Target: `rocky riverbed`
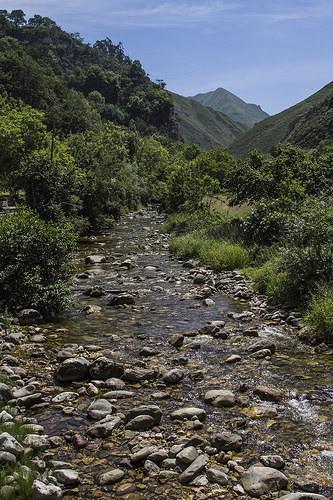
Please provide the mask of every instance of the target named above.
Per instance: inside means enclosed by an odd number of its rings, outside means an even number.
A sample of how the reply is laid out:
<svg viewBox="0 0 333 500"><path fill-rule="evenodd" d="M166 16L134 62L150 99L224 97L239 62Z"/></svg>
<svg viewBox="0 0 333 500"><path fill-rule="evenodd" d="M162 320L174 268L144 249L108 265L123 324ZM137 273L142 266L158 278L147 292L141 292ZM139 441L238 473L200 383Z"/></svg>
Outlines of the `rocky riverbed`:
<svg viewBox="0 0 333 500"><path fill-rule="evenodd" d="M74 308L61 324L14 326L1 331L0 394L3 403L0 412L0 463L8 473L1 476L0 498L18 498L17 485L21 474L33 476L32 499L74 498L167 498L171 499L238 498L283 498L287 500L333 498L332 352L324 345L314 347L303 345L299 340L300 320L294 312L269 310L265 298L254 295L248 282L237 272L216 274L192 261L180 262L168 254L168 237L159 233L161 218L155 212L143 212L126 217L112 232L82 239L77 255L78 271L73 288ZM32 323L38 318L32 311L22 314L21 322Z"/></svg>

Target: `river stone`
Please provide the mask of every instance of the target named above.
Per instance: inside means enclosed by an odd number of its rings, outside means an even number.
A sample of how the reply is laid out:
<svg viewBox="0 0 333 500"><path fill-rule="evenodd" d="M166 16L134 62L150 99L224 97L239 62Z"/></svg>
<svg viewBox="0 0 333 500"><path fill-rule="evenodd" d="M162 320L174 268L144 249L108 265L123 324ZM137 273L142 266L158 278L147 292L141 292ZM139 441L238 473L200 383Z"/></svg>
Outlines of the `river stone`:
<svg viewBox="0 0 333 500"><path fill-rule="evenodd" d="M274 402L278 402L283 398L283 394L282 391L276 388L265 386L257 386L254 390L253 392L260 397L260 399Z"/></svg>
<svg viewBox="0 0 333 500"><path fill-rule="evenodd" d="M262 349L260 350L255 352L249 355L250 358L259 359L263 359L267 357L271 357L272 355L271 351L268 349Z"/></svg>
<svg viewBox="0 0 333 500"><path fill-rule="evenodd" d="M70 382L77 381L88 378L89 374L89 370L90 364L88 360L84 358L69 358L64 361L59 367L56 373L56 379L61 382Z"/></svg>
<svg viewBox="0 0 333 500"><path fill-rule="evenodd" d="M99 399L95 401L89 406L89 407L87 411L89 417L94 420L101 420L112 413L113 409L113 407L111 403L105 399Z"/></svg>
<svg viewBox="0 0 333 500"><path fill-rule="evenodd" d="M244 473L241 478L244 489L251 496L257 498L278 491L286 489L288 485L288 480L284 474L274 468L253 466Z"/></svg>
<svg viewBox="0 0 333 500"><path fill-rule="evenodd" d="M241 356L234 354L232 355L231 355L225 359L225 363L231 364L235 363L240 362L242 358L241 357Z"/></svg>
<svg viewBox="0 0 333 500"><path fill-rule="evenodd" d="M167 385L171 385L179 383L184 377L184 372L181 370L176 368L167 372L163 377L163 382L167 384Z"/></svg>
<svg viewBox="0 0 333 500"><path fill-rule="evenodd" d="M10 434L6 432L4 432L0 434L0 450L2 451L6 451L13 454L17 457L23 454L24 450L24 449L18 441Z"/></svg>
<svg viewBox="0 0 333 500"><path fill-rule="evenodd" d="M125 426L126 430L139 431L149 430L155 426L155 422L153 417L149 415L139 415L128 422Z"/></svg>
<svg viewBox="0 0 333 500"><path fill-rule="evenodd" d="M181 408L172 412L170 417L174 420L190 420L194 417L197 417L200 421L204 421L206 417L206 412L204 409L195 407L184 407L186 408Z"/></svg>
<svg viewBox="0 0 333 500"><path fill-rule="evenodd" d="M164 449L159 449L148 456L149 460L154 462L155 463L159 464L168 458L169 456L168 450Z"/></svg>
<svg viewBox="0 0 333 500"><path fill-rule="evenodd" d="M124 371L123 366L116 362L110 359L104 357L100 357L93 362L90 367L89 371L90 375L93 380L106 380L113 377L118 378L122 377Z"/></svg>
<svg viewBox="0 0 333 500"><path fill-rule="evenodd" d="M158 450L156 446L145 446L131 455L130 454L130 459L131 463L136 464L141 462L145 460L152 454Z"/></svg>
<svg viewBox="0 0 333 500"><path fill-rule="evenodd" d="M62 498L63 496L61 488L52 484L46 484L36 479L33 483L32 488L33 496L34 500L57 500Z"/></svg>
<svg viewBox="0 0 333 500"><path fill-rule="evenodd" d="M106 262L106 257L103 255L90 255L85 258L85 263L89 265L92 265L104 263Z"/></svg>
<svg viewBox="0 0 333 500"><path fill-rule="evenodd" d="M3 466L10 465L14 465L16 462L16 456L12 453L5 451L1 452L0 453L0 465Z"/></svg>
<svg viewBox="0 0 333 500"><path fill-rule="evenodd" d="M219 451L226 451L224 452L233 451L240 451L242 447L242 439L240 435L227 431L214 435L212 439L212 446Z"/></svg>
<svg viewBox="0 0 333 500"><path fill-rule="evenodd" d="M106 418L93 425L88 428L88 433L91 437L96 438L105 438L111 435L116 428L121 427L122 421L119 417L115 417L107 416Z"/></svg>
<svg viewBox="0 0 333 500"><path fill-rule="evenodd" d="M303 492L296 492L294 493L290 493L281 497L279 497L279 500L329 500L328 497L318 494L309 493Z"/></svg>
<svg viewBox="0 0 333 500"><path fill-rule="evenodd" d="M276 351L276 346L274 342L267 340L261 340L253 344L248 348L248 352L253 353L260 351L264 349L268 349L273 355Z"/></svg>
<svg viewBox="0 0 333 500"><path fill-rule="evenodd" d="M12 421L13 420L13 416L4 410L1 412L0 413L0 422L4 422L3 423Z"/></svg>
<svg viewBox="0 0 333 500"><path fill-rule="evenodd" d="M154 405L140 405L142 406L135 407L129 410L126 415L126 422L128 422L139 416L146 415L147 415L153 418L156 425L159 425L162 417L162 412L160 408L158 406Z"/></svg>
<svg viewBox="0 0 333 500"><path fill-rule="evenodd" d="M25 438L23 442L24 446L32 448L32 449L40 451L41 450L46 450L50 445L48 438L46 435L42 436L35 434L30 434L25 437Z"/></svg>
<svg viewBox="0 0 333 500"><path fill-rule="evenodd" d="M235 397L234 393L228 390L210 390L204 394L204 401L217 407L230 407L234 405L236 401L236 397Z"/></svg>
<svg viewBox="0 0 333 500"><path fill-rule="evenodd" d="M135 304L135 299L133 295L125 293L121 294L112 296L109 302L109 306L131 305Z"/></svg>
<svg viewBox="0 0 333 500"><path fill-rule="evenodd" d="M12 396L12 392L9 386L3 383L0 383L0 399L2 399L6 402L12 399L13 395Z"/></svg>
<svg viewBox="0 0 333 500"><path fill-rule="evenodd" d="M34 393L17 399L17 403L19 406L23 406L27 408L29 408L35 405L35 404L39 404L42 400L42 394L40 393Z"/></svg>
<svg viewBox="0 0 333 500"><path fill-rule="evenodd" d="M170 336L168 340L169 344L176 348L178 348L182 346L184 342L184 335L180 334L174 334Z"/></svg>
<svg viewBox="0 0 333 500"><path fill-rule="evenodd" d="M144 465L144 469L146 473L150 476L155 476L159 474L160 470L160 469L157 464L153 462L148 459L148 460L145 461Z"/></svg>
<svg viewBox="0 0 333 500"><path fill-rule="evenodd" d="M71 469L58 469L53 471L53 474L57 480L58 481L65 486L74 486L80 483L80 480L78 472Z"/></svg>
<svg viewBox="0 0 333 500"><path fill-rule="evenodd" d="M284 468L285 464L283 458L278 455L265 455L267 456L262 456L261 455L260 460L265 467L269 467L274 468L280 470Z"/></svg>
<svg viewBox="0 0 333 500"><path fill-rule="evenodd" d="M37 384L32 383L25 386L15 390L13 390L13 398L17 399L20 398L33 394L37 392L40 386Z"/></svg>
<svg viewBox="0 0 333 500"><path fill-rule="evenodd" d="M97 315L101 313L102 309L102 307L95 305L87 305L87 306L83 308L81 312L85 314L86 316L93 315Z"/></svg>
<svg viewBox="0 0 333 500"><path fill-rule="evenodd" d="M209 481L209 482L218 484L223 486L228 484L228 477L223 470L215 467L207 470L207 477Z"/></svg>
<svg viewBox="0 0 333 500"><path fill-rule="evenodd" d="M75 400L76 399L79 397L79 394L74 392L63 392L52 398L52 403L61 403Z"/></svg>
<svg viewBox="0 0 333 500"><path fill-rule="evenodd" d="M104 398L109 399L124 399L131 398L135 396L135 393L132 391L120 390L116 390L114 391L110 391L104 394Z"/></svg>
<svg viewBox="0 0 333 500"><path fill-rule="evenodd" d="M31 325L40 323L42 321L42 317L38 310L32 309L22 309L18 314L19 323L22 325Z"/></svg>
<svg viewBox="0 0 333 500"><path fill-rule="evenodd" d="M209 458L206 454L202 454L197 457L191 464L179 477L179 481L183 484L187 484L189 483L204 470L209 460Z"/></svg>
<svg viewBox="0 0 333 500"><path fill-rule="evenodd" d="M123 378L127 381L132 382L141 382L147 380L151 380L155 378L156 378L157 374L154 369L136 368L130 368L125 370Z"/></svg>
<svg viewBox="0 0 333 500"><path fill-rule="evenodd" d="M99 483L102 485L114 484L120 481L124 478L125 474L124 470L118 469L114 469L112 470L102 474L99 478Z"/></svg>
<svg viewBox="0 0 333 500"><path fill-rule="evenodd" d="M113 378L111 378L107 379L105 382L105 387L112 390L120 390L124 389L126 385L124 381L120 379L111 377Z"/></svg>
<svg viewBox="0 0 333 500"><path fill-rule="evenodd" d="M158 355L161 352L156 349L148 346L145 347L141 349L139 354L144 357L150 357Z"/></svg>
<svg viewBox="0 0 333 500"><path fill-rule="evenodd" d="M178 453L176 457L176 464L182 467L187 467L198 457L198 453L195 447L194 446L190 446L185 448Z"/></svg>

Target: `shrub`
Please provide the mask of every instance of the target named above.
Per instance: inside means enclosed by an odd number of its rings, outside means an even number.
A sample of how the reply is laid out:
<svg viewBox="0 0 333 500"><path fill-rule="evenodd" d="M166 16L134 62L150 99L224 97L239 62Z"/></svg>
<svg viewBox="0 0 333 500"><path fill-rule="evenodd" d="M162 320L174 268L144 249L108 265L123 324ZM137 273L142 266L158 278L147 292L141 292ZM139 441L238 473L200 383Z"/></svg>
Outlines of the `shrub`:
<svg viewBox="0 0 333 500"><path fill-rule="evenodd" d="M54 316L60 313L67 305L69 301L69 294L68 281L71 275L70 255L75 243L76 235L71 224L65 223L59 225L41 220L35 213L29 210L20 210L16 213L7 215L0 218L0 300L4 308L8 306L9 310L14 312L23 308L36 308L46 317Z"/></svg>
<svg viewBox="0 0 333 500"><path fill-rule="evenodd" d="M328 287L324 287L317 292L312 298L309 305L308 311L305 317L305 322L313 331L319 340L324 340L328 342L333 342L333 289Z"/></svg>

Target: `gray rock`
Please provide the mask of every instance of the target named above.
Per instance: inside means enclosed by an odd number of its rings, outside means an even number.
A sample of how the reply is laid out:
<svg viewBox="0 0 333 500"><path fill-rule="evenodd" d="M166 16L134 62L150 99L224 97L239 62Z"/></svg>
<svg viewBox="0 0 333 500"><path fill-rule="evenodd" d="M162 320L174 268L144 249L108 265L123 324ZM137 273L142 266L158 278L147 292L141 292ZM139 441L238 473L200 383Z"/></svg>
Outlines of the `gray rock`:
<svg viewBox="0 0 333 500"><path fill-rule="evenodd" d="M260 457L260 460L265 467L271 467L280 470L284 468L285 464L283 458L278 455L266 455Z"/></svg>
<svg viewBox="0 0 333 500"><path fill-rule="evenodd" d="M23 442L24 445L31 448L35 450L45 450L49 447L50 443L49 444L48 436L42 436L35 434L30 434L25 437L25 438Z"/></svg>
<svg viewBox="0 0 333 500"><path fill-rule="evenodd" d="M126 422L128 422L139 416L146 415L147 415L153 418L156 425L159 425L162 417L162 412L160 408L158 406L154 405L140 405L142 406L135 407L129 410L126 415Z"/></svg>
<svg viewBox="0 0 333 500"><path fill-rule="evenodd" d="M18 441L12 436L8 433L4 432L0 434L0 450L2 451L6 451L13 454L17 457L23 454L24 450L24 449Z"/></svg>
<svg viewBox="0 0 333 500"><path fill-rule="evenodd" d="M186 407L173 411L170 417L174 420L190 420L194 417L197 417L200 421L204 421L206 417L206 412L204 409L195 407Z"/></svg>
<svg viewBox="0 0 333 500"><path fill-rule="evenodd" d="M254 390L253 392L260 397L260 399L268 401L277 402L278 402L283 398L283 394L281 390L276 388L265 386L257 386Z"/></svg>
<svg viewBox="0 0 333 500"><path fill-rule="evenodd" d="M153 453L157 451L157 447L155 446L146 446L137 451L130 456L130 461L134 464L140 463L141 462L145 460Z"/></svg>
<svg viewBox="0 0 333 500"><path fill-rule="evenodd" d="M99 264L107 262L106 261L106 257L103 255L90 255L85 258L85 263L89 265Z"/></svg>
<svg viewBox="0 0 333 500"><path fill-rule="evenodd" d="M42 321L42 317L40 313L37 310L33 309L22 309L18 314L18 318L21 325L31 325L40 323Z"/></svg>
<svg viewBox="0 0 333 500"><path fill-rule="evenodd" d="M89 417L94 420L101 420L112 413L113 409L113 407L111 403L105 399L99 399L95 401L89 406L89 407L87 411Z"/></svg>
<svg viewBox="0 0 333 500"><path fill-rule="evenodd" d="M74 486L80 483L79 473L78 472L71 469L58 469L53 471L53 474L57 480L58 481L65 486Z"/></svg>
<svg viewBox="0 0 333 500"><path fill-rule="evenodd" d="M149 460L154 462L155 463L160 464L164 460L168 458L169 454L167 450L165 449L160 449L148 456Z"/></svg>
<svg viewBox="0 0 333 500"><path fill-rule="evenodd" d="M118 468L119 469L114 469L105 473L102 474L99 478L99 483L102 485L114 484L122 480L125 476L125 472L122 470Z"/></svg>
<svg viewBox="0 0 333 500"><path fill-rule="evenodd" d="M95 305L90 304L92 305L87 305L87 306L83 308L81 312L87 316L93 315L97 315L101 313L102 309L102 307Z"/></svg>
<svg viewBox="0 0 333 500"><path fill-rule="evenodd" d="M176 368L169 371L163 376L163 382L167 384L167 385L171 385L179 383L184 377L184 372L181 370Z"/></svg>
<svg viewBox="0 0 333 500"><path fill-rule="evenodd" d="M253 466L244 473L241 478L244 489L251 497L259 498L264 495L286 489L288 485L288 481L285 475L278 470L268 467L261 467Z"/></svg>
<svg viewBox="0 0 333 500"><path fill-rule="evenodd" d="M105 381L105 385L108 389L113 390L120 390L124 389L126 385L124 381L120 379L112 377L113 378L110 378Z"/></svg>
<svg viewBox="0 0 333 500"><path fill-rule="evenodd" d="M56 379L61 382L70 382L82 380L88 378L89 374L90 363L87 359L83 358L69 358L64 361L59 367L56 373Z"/></svg>
<svg viewBox="0 0 333 500"><path fill-rule="evenodd" d="M109 306L131 305L135 304L135 299L133 295L125 293L121 294L112 296L109 302Z"/></svg>
<svg viewBox="0 0 333 500"><path fill-rule="evenodd" d="M62 498L63 496L61 488L52 484L46 484L43 482L38 480L34 480L32 487L33 497L36 500L57 500Z"/></svg>
<svg viewBox="0 0 333 500"><path fill-rule="evenodd" d="M168 340L169 344L176 348L178 348L182 346L184 342L184 336L181 334L174 334L170 336Z"/></svg>
<svg viewBox="0 0 333 500"><path fill-rule="evenodd" d="M177 467L176 460L175 458L168 458L164 460L163 461L161 464L161 468L170 470L174 470Z"/></svg>
<svg viewBox="0 0 333 500"><path fill-rule="evenodd" d="M241 361L242 360L241 356L234 354L232 355L231 355L225 359L225 363L229 364L233 364Z"/></svg>
<svg viewBox="0 0 333 500"><path fill-rule="evenodd" d="M0 464L1 466L10 465L14 465L16 462L16 456L12 453L4 451L2 452L0 452Z"/></svg>
<svg viewBox="0 0 333 500"><path fill-rule="evenodd" d="M88 428L88 433L91 437L96 438L105 438L111 435L113 431L120 427L123 421L118 417L113 417L109 416L101 421L93 425Z"/></svg>
<svg viewBox="0 0 333 500"><path fill-rule="evenodd" d="M126 430L138 431L142 431L150 429L154 427L155 426L155 422L153 417L149 415L139 415L128 422L125 426Z"/></svg>
<svg viewBox="0 0 333 500"><path fill-rule="evenodd" d="M93 380L106 380L110 378L119 378L123 376L124 370L123 366L116 362L110 359L104 357L100 357L93 362L90 367L89 371L90 375Z"/></svg>
<svg viewBox="0 0 333 500"><path fill-rule="evenodd" d="M224 486L228 484L228 477L225 473L225 472L218 468L211 468L207 470L207 477L209 481L209 482L218 484Z"/></svg>
<svg viewBox="0 0 333 500"><path fill-rule="evenodd" d="M212 446L219 451L240 451L242 447L242 439L240 435L226 431L218 434L214 435L212 439Z"/></svg>
<svg viewBox="0 0 333 500"><path fill-rule="evenodd" d="M6 402L12 399L12 392L9 386L3 383L0 383L0 399L1 399Z"/></svg>
<svg viewBox="0 0 333 500"><path fill-rule="evenodd" d="M63 392L52 398L52 403L62 403L75 400L76 399L79 397L79 394L74 392Z"/></svg>
<svg viewBox="0 0 333 500"><path fill-rule="evenodd" d="M309 493L303 492L296 492L294 493L290 493L281 497L279 497L279 500L329 500L329 498L325 496L318 494Z"/></svg>
<svg viewBox="0 0 333 500"><path fill-rule="evenodd" d="M139 354L144 357L151 357L155 356L159 354L159 352L158 350L151 347L145 347L141 349Z"/></svg>
<svg viewBox="0 0 333 500"><path fill-rule="evenodd" d="M260 351L264 349L266 349L270 350L271 354L274 354L276 351L276 346L274 342L267 340L261 340L253 344L249 347L248 352L252 353Z"/></svg>
<svg viewBox="0 0 333 500"><path fill-rule="evenodd" d="M13 416L9 413L4 410L1 412L0 413L0 422L4 422L3 423L12 421L13 420Z"/></svg>
<svg viewBox="0 0 333 500"><path fill-rule="evenodd" d="M195 447L191 446L185 448L178 453L176 457L176 464L180 466L181 467L187 467L198 457L198 453Z"/></svg>
<svg viewBox="0 0 333 500"><path fill-rule="evenodd" d="M179 476L179 481L183 484L187 484L189 483L204 470L209 460L208 456L204 454L200 455L199 455L195 461Z"/></svg>
<svg viewBox="0 0 333 500"><path fill-rule="evenodd" d="M13 398L18 399L18 398L22 398L28 396L37 392L41 385L32 383L17 389L13 390Z"/></svg>
<svg viewBox="0 0 333 500"><path fill-rule="evenodd" d="M132 382L142 382L142 381L155 379L157 377L157 373L154 369L136 368L130 368L125 370L123 378L127 381Z"/></svg>
<svg viewBox="0 0 333 500"><path fill-rule="evenodd" d="M17 399L17 403L19 406L23 406L27 408L29 408L35 405L35 404L39 404L42 400L42 394L40 393L36 393L29 395Z"/></svg>
<svg viewBox="0 0 333 500"><path fill-rule="evenodd" d="M104 398L109 399L122 399L133 398L135 394L135 393L131 391L121 390L116 390L114 391L110 391L104 394Z"/></svg>
<svg viewBox="0 0 333 500"><path fill-rule="evenodd" d="M204 396L204 400L208 403L214 405L212 406L221 407L230 407L234 405L236 401L236 397L235 397L234 393L228 390L211 390L207 392L206 392Z"/></svg>
<svg viewBox="0 0 333 500"><path fill-rule="evenodd" d="M144 464L144 469L149 476L155 476L159 474L160 470L160 469L157 464L149 460L146 460Z"/></svg>

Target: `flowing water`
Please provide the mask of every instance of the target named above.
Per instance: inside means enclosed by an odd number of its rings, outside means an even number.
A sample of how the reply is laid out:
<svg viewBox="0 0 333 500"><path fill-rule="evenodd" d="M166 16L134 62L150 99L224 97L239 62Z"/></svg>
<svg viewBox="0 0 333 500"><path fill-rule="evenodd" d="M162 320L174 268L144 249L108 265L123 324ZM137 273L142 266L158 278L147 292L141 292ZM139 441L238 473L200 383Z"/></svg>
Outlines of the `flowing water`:
<svg viewBox="0 0 333 500"><path fill-rule="evenodd" d="M187 374L183 382L172 389L166 389L157 382L144 383L137 388L134 400L121 402L121 412L140 403L158 404L163 411L164 428L185 435L186 430L175 430L169 416L172 410L188 404L205 408L208 414L206 427L199 432L206 436L226 428L235 430L242 435L245 445L242 454L244 466L255 463L262 454L278 454L286 459L289 477L298 482L315 483L320 491L333 495L333 428L332 421L333 399L332 376L333 360L330 354L314 354L311 348L301 345L287 326L262 320L257 316L249 323L243 324L230 318L230 313L248 310L250 306L219 293L213 295L214 305L207 307L196 297L203 285L193 285L193 272L169 254L167 238L159 234L161 218L152 211L127 217L108 234L101 234L81 242L77 255L80 274L73 289L75 305L70 315L58 328L64 329L58 340L59 345L74 344L103 348L127 363L134 363L157 368L183 366ZM41 415L40 419L50 434L58 434L87 425L84 400L77 415L65 417L51 410ZM249 357L245 351L256 340L243 335L243 329L252 325L258 326L260 337L274 341L277 347L276 353L271 359L259 361ZM239 405L229 409L215 408L204 403L201 395L212 388L232 389L239 398ZM88 287L98 286L109 292L125 291L135 295L135 305L123 308L108 307L109 295L94 299L84 294ZM274 386L282 390L284 397L280 403L266 403L253 396L252 391L257 384ZM209 335L187 336L215 320L223 320L231 334L227 339L215 338ZM172 332L186 334L185 346L178 351L169 345L167 339ZM87 266L84 262L86 255L107 255L107 263ZM142 359L139 354L144 346L155 347L160 353L150 359ZM166 494L167 488L151 481L148 487L154 499L161 493ZM161 389L169 392L169 400L152 401L152 394ZM88 305L101 306L100 314L85 315L81 312ZM227 364L223 361L231 354L239 354L243 360L236 364ZM107 451L87 449L86 454L104 459ZM120 264L130 258L136 267L127 270ZM126 455L119 442L113 457ZM96 467L87 464L87 477L99 469L96 461ZM260 416L264 410L273 407L277 410L265 417ZM68 460L70 453L64 452L62 458ZM81 465L85 463L81 456Z"/></svg>

